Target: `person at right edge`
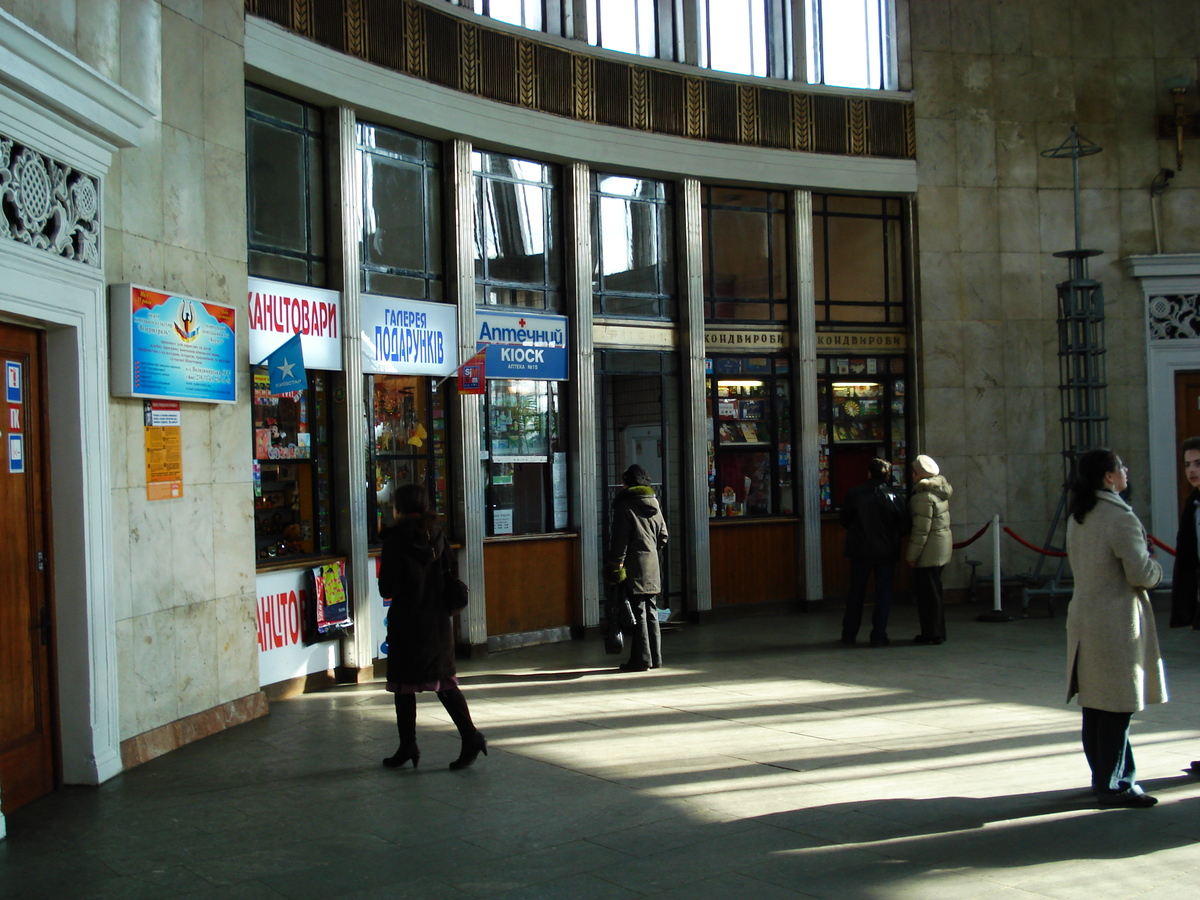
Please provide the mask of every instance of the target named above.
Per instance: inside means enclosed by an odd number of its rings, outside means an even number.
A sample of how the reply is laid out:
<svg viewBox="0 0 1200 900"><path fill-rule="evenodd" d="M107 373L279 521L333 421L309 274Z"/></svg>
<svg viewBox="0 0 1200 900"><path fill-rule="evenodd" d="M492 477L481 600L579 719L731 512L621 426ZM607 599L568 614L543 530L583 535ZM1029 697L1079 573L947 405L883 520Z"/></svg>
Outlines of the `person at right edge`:
<svg viewBox="0 0 1200 900"><path fill-rule="evenodd" d="M921 631L914 639L915 644L940 645L946 640L946 633L942 589L942 569L950 561L953 549L948 502L952 494L952 487L940 471L938 464L929 455L918 455L914 461L912 468L917 481L909 501L912 523L905 559L913 568L913 587Z"/></svg>
<svg viewBox="0 0 1200 900"><path fill-rule="evenodd" d="M610 546L606 559L606 577L610 585L621 584L631 605L635 622L632 635L629 661L618 667L623 671L639 672L662 666L660 623L658 619L657 596L662 590L659 556L668 539L667 526L648 474L642 466L633 464L622 475L624 487L613 500L613 515Z"/></svg>
<svg viewBox="0 0 1200 900"><path fill-rule="evenodd" d="M1077 694L1082 711L1082 745L1092 773L1091 785L1100 806L1149 807L1158 802L1137 784L1134 758L1129 739L1130 718L1147 704L1167 702L1165 673L1159 651L1153 610L1147 592L1161 580L1162 568L1150 555L1146 532L1132 509L1120 495L1128 486L1128 470L1114 452L1104 447L1084 452L1076 461L1068 508L1066 548L1075 583L1067 615L1068 682L1067 703Z"/></svg>
<svg viewBox="0 0 1200 900"><path fill-rule="evenodd" d="M1200 603L1197 598L1200 585L1200 483L1200 437L1188 437L1181 446L1184 475L1192 489L1182 506L1176 540L1176 553L1172 578L1171 616L1168 624L1173 628L1190 626L1195 630L1200 630ZM1200 759L1191 762L1189 772L1200 776Z"/></svg>
<svg viewBox="0 0 1200 900"><path fill-rule="evenodd" d="M890 642L887 633L895 568L900 558L902 536L910 524L907 506L890 483L891 465L887 460L876 458L867 463L868 481L852 488L847 492L839 514L840 523L848 530L844 552L851 562L850 585L842 627L841 642L847 645L855 645L861 622L867 582L873 575L875 580L875 601L869 642L872 647L886 647Z"/></svg>

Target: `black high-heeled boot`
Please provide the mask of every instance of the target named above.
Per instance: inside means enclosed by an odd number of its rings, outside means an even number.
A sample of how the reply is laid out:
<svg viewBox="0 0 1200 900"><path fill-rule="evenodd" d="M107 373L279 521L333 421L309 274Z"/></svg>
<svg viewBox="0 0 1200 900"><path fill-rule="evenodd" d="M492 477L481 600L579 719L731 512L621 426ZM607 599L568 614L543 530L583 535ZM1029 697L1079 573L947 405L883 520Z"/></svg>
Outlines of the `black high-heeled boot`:
<svg viewBox="0 0 1200 900"><path fill-rule="evenodd" d="M382 765L387 768L400 768L411 759L414 770L419 763L420 753L415 737L416 695L396 693L394 697L400 744L395 754L383 760Z"/></svg>
<svg viewBox="0 0 1200 900"><path fill-rule="evenodd" d="M471 766L480 753L487 755L487 741L483 734L474 726L465 697L459 689L456 687L436 694L459 731L462 744L459 757L450 764L450 768L456 770Z"/></svg>

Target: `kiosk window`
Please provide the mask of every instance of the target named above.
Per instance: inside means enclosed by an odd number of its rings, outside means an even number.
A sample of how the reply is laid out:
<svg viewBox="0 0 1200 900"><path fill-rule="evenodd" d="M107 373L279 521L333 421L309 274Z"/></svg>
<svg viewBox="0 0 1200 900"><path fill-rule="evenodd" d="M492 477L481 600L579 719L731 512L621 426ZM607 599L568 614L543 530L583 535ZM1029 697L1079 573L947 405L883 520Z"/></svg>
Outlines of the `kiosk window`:
<svg viewBox="0 0 1200 900"><path fill-rule="evenodd" d="M788 363L785 359L741 357L717 357L708 361L709 376L707 380L709 435L708 451L709 517L794 515L795 497L793 480L792 417Z"/></svg>
<svg viewBox="0 0 1200 900"><path fill-rule="evenodd" d="M281 557L322 555L333 552L329 444L328 373L310 370L307 374L309 386L306 390L273 396L269 394L268 374L261 367L253 376L254 479L256 557L260 563Z"/></svg>
<svg viewBox="0 0 1200 900"><path fill-rule="evenodd" d="M567 455L565 451L565 416L561 407L558 381L493 380L488 382L485 398L485 428L481 430L483 441L481 450L486 498L486 528L488 536L545 533L564 530L568 527Z"/></svg>

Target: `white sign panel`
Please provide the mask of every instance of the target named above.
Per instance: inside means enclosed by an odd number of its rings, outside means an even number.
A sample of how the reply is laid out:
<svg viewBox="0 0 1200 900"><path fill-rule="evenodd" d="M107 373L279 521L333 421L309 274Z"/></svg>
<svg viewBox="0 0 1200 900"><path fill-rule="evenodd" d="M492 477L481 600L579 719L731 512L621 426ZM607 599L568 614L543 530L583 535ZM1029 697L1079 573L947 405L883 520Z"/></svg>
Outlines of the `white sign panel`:
<svg viewBox="0 0 1200 900"><path fill-rule="evenodd" d="M259 683L263 686L333 669L340 665L340 641L325 641L309 646L304 646L301 635L301 612L306 592L305 568L285 571L264 573L257 575L257 628L259 651Z"/></svg>
<svg viewBox="0 0 1200 900"><path fill-rule="evenodd" d="M363 294L360 299L360 342L364 373L446 376L458 369L457 349L457 318L455 305Z"/></svg>
<svg viewBox="0 0 1200 900"><path fill-rule="evenodd" d="M252 277L248 279L249 347L250 365L258 365L294 334L300 332L305 368L335 371L342 370L340 296L338 292L295 284Z"/></svg>

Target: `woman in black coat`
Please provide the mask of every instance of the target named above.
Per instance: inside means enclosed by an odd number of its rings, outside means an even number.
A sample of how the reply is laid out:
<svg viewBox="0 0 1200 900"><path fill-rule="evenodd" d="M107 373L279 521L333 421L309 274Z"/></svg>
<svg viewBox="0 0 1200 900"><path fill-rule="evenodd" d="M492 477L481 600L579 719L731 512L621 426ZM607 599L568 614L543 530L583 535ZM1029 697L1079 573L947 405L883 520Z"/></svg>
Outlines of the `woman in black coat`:
<svg viewBox="0 0 1200 900"><path fill-rule="evenodd" d="M459 577L456 557L429 506L424 488L412 484L399 487L394 496L397 523L384 531L378 586L382 598L392 598L387 618L387 690L394 693L400 746L394 755L383 760L384 767L397 768L411 760L415 769L420 755L416 740L416 693L434 690L459 731L462 743L460 755L449 767L454 770L470 766L481 752L487 756L487 739L473 724L467 703L457 684L451 618L446 608L445 587L448 581Z"/></svg>

